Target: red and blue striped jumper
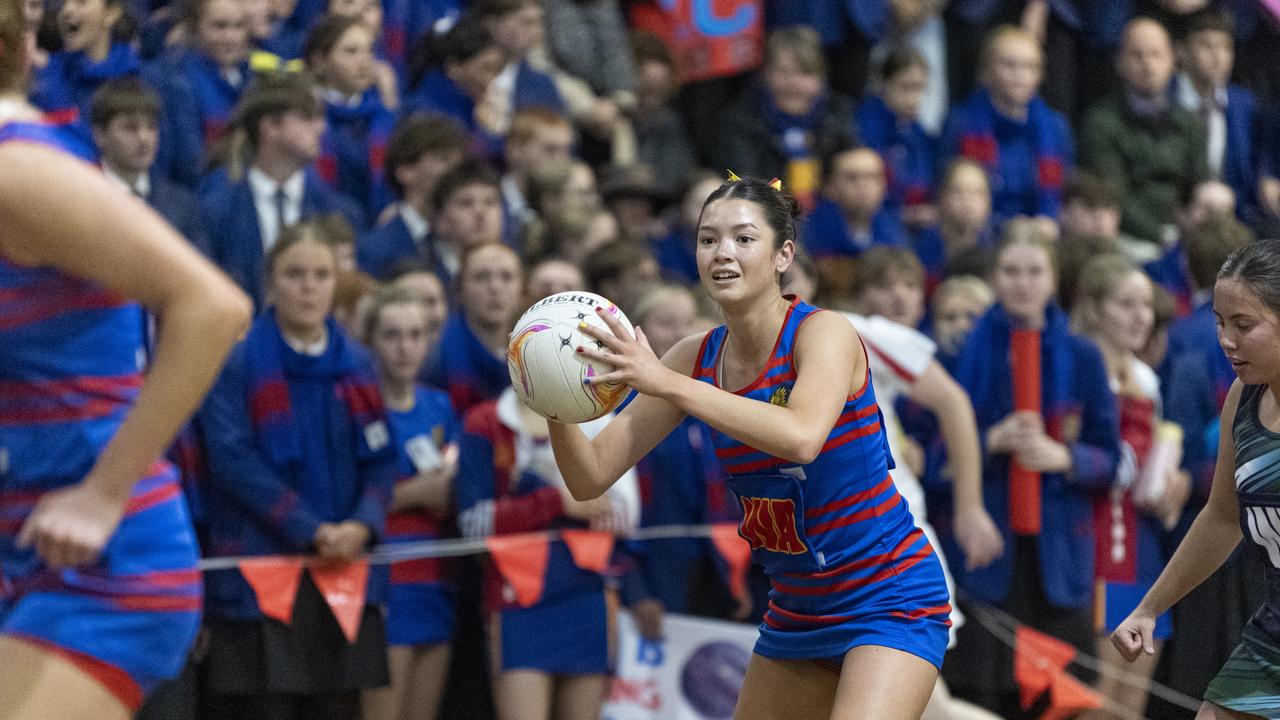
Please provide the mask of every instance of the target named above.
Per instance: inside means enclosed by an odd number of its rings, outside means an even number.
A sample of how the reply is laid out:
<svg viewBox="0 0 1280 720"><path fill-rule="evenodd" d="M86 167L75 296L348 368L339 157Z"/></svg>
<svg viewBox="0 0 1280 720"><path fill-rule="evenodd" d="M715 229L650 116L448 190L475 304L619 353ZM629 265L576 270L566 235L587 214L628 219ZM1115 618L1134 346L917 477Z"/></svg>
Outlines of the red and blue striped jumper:
<svg viewBox="0 0 1280 720"><path fill-rule="evenodd" d="M142 385L142 328L140 308L112 291L51 269L19 266L0 255L0 632L34 644L69 661L100 681L131 710L137 710L147 690L180 672L197 631L202 597L195 538L174 469L158 459L134 488L119 526L94 565L56 572L44 567L32 548L18 549L14 541L43 494L72 486L84 478L129 411ZM33 123L12 123L0 126L0 142L38 143L87 160L65 128Z"/></svg>
<svg viewBox="0 0 1280 720"><path fill-rule="evenodd" d="M770 580L769 603L754 652L770 658L839 661L851 647L877 645L912 653L940 667L947 646L950 604L940 562L894 485L889 472L892 464L869 371L860 390L846 398L845 406L815 461L801 465L775 457L714 430L716 452L729 474L729 482L744 510L739 532L751 545L753 559L763 566ZM769 361L754 381L734 394L785 407L798 373L793 351L801 325L818 309L793 297ZM720 326L705 335L694 371L694 378L719 387L719 370L728 328Z"/></svg>

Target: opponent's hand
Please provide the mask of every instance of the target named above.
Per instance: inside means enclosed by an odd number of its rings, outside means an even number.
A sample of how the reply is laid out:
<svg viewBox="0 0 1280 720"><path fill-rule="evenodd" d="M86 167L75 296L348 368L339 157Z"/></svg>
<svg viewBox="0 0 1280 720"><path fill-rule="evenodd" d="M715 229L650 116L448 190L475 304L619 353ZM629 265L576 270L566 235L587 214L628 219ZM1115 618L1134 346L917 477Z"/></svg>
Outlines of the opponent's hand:
<svg viewBox="0 0 1280 720"><path fill-rule="evenodd" d="M955 514L954 529L957 541L965 557L965 570L970 571L988 566L1004 553L1004 544L1002 536L984 507L976 507L967 509L958 509Z"/></svg>
<svg viewBox="0 0 1280 720"><path fill-rule="evenodd" d="M73 486L45 494L39 501L19 532L16 543L19 548L34 547L41 561L50 568L57 569L86 565L95 561L115 531L124 512L128 494L110 494L94 483L82 482Z"/></svg>
<svg viewBox="0 0 1280 720"><path fill-rule="evenodd" d="M595 313L608 325L606 330L585 323L579 327L583 333L601 342L605 348L599 349L579 346L576 351L583 357L610 365L614 371L584 381L591 385L613 383L623 383L644 394L657 396L669 387L672 371L664 365L651 348L641 328L637 326L633 337L619 321L598 307Z"/></svg>
<svg viewBox="0 0 1280 720"><path fill-rule="evenodd" d="M1114 646L1127 662L1133 662L1143 653L1151 655L1155 652L1153 635L1155 626L1155 619L1135 611L1122 622L1112 634L1111 639Z"/></svg>

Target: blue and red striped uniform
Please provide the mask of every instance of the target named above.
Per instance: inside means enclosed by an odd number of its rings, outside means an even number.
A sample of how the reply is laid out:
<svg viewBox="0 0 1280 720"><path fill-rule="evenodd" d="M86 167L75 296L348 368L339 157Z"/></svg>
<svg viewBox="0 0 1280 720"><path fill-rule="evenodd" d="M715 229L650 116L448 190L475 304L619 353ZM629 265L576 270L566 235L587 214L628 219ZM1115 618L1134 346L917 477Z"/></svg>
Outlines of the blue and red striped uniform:
<svg viewBox="0 0 1280 720"><path fill-rule="evenodd" d="M16 536L43 494L80 483L122 423L142 386L142 328L140 307L107 289L50 269L21 267L0 256L0 633L20 638L67 659L100 681L131 710L136 710L148 690L180 671L197 630L202 599L195 538L173 467L157 460L133 490L117 530L93 565L55 573L44 566L33 549L15 547ZM37 143L89 160L67 128L13 122L0 128L0 142Z"/></svg>
<svg viewBox="0 0 1280 720"><path fill-rule="evenodd" d="M449 562L443 559L419 559L390 564L389 576L387 632L390 645L424 645L445 642L451 638L454 621L454 599ZM388 419L397 454L397 469L401 482L440 466L440 449L458 440L459 425L447 393L419 386L415 391L414 406L407 411L388 411ZM387 518L384 539L385 543L404 543L438 539L445 536L449 523L440 513L416 508L390 512Z"/></svg>
<svg viewBox="0 0 1280 720"><path fill-rule="evenodd" d="M715 451L730 475L728 483L739 497L744 516L738 532L752 545L753 559L764 567L771 583L768 606L755 652L768 658L838 660L852 647L878 644L914 654L940 667L948 641L950 602L940 562L888 475L892 464L869 371L862 388L848 398L817 459L799 466L761 451L714 430ZM734 394L784 406L797 377L793 349L802 323L818 309L793 297L770 360L755 381ZM695 378L718 386L717 373L728 329L722 325L705 335L694 372Z"/></svg>

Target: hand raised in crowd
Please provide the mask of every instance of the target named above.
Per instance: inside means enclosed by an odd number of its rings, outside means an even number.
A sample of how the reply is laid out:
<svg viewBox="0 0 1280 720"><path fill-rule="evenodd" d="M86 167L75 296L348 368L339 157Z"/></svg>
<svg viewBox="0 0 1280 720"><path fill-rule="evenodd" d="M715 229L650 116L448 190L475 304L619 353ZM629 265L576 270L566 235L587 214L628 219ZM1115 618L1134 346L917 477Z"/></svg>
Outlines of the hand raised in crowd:
<svg viewBox="0 0 1280 720"><path fill-rule="evenodd" d="M1070 452L1067 446L1053 439L1041 432L1026 439L1015 452L1015 457L1020 465L1029 470L1044 473L1056 473L1069 471L1072 465L1072 460Z"/></svg>
<svg viewBox="0 0 1280 720"><path fill-rule="evenodd" d="M1017 451L1029 442L1034 436L1043 432L1043 422L1039 413L1028 411L1016 411L988 429L986 437L987 451L992 454L1008 454Z"/></svg>
<svg viewBox="0 0 1280 720"><path fill-rule="evenodd" d="M372 533L369 527L360 521L349 520L339 523L324 523L316 530L315 545L318 553L322 558L335 560L350 561L356 559L364 553L372 537Z"/></svg>

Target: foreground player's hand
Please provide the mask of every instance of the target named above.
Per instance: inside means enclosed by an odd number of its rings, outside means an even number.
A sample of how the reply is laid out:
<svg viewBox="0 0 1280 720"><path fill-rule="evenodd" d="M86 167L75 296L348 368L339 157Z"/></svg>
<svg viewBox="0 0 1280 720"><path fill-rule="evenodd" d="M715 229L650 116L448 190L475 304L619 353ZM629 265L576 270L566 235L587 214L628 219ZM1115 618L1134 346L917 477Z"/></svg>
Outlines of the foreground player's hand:
<svg viewBox="0 0 1280 720"><path fill-rule="evenodd" d="M1153 655L1155 651L1153 636L1155 625L1155 618L1134 612L1122 622L1112 634L1111 639L1114 646L1127 662L1133 662L1142 654Z"/></svg>
<svg viewBox="0 0 1280 720"><path fill-rule="evenodd" d="M596 314L609 326L606 330L587 324L579 326L583 333L600 341L604 345L603 349L584 347L577 348L578 353L588 359L605 363L613 367L613 371L587 380L587 384L618 383L626 384L642 394L659 395L668 385L671 372L654 353L640 327L635 327L635 336L631 335L621 323L597 307Z"/></svg>
<svg viewBox="0 0 1280 720"><path fill-rule="evenodd" d="M17 544L19 548L34 547L41 560L50 568L57 569L86 565L94 562L114 532L124 512L127 496L108 493L95 484L83 482L77 485L45 494L37 504L18 535Z"/></svg>
<svg viewBox="0 0 1280 720"><path fill-rule="evenodd" d="M1004 544L1002 536L984 507L979 506L971 508L957 508L954 521L956 539L965 557L966 570L971 571L988 566L1004 553Z"/></svg>

